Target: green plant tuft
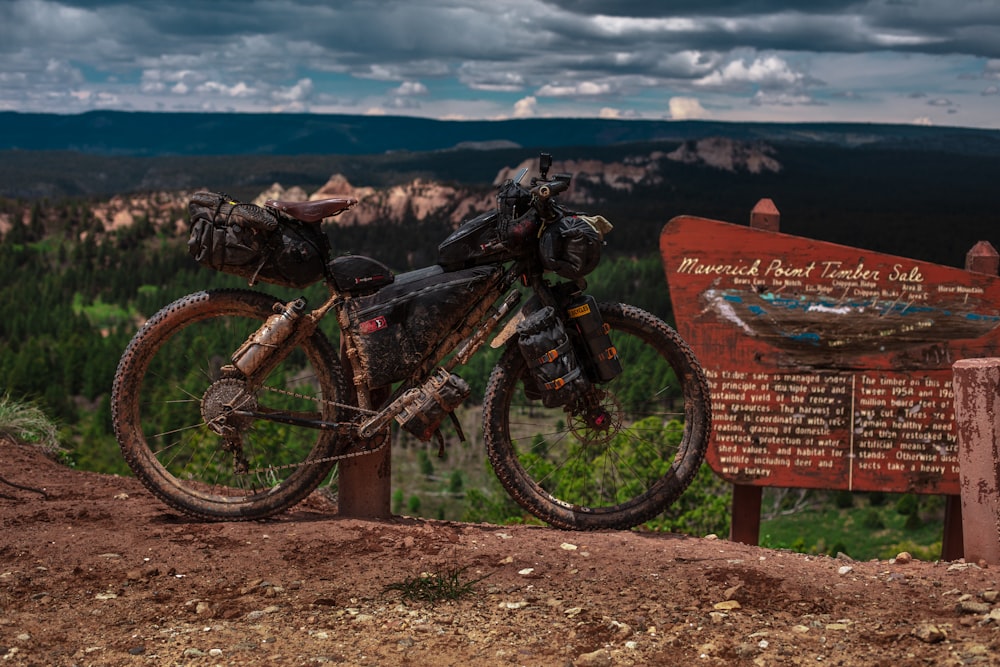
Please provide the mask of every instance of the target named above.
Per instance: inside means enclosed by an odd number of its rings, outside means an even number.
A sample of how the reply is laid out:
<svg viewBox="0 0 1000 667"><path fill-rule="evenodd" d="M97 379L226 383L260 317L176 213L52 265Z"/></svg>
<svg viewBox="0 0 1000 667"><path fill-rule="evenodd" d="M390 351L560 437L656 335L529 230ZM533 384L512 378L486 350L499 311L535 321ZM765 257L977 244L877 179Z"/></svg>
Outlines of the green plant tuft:
<svg viewBox="0 0 1000 667"><path fill-rule="evenodd" d="M47 454L56 455L61 451L57 425L42 410L38 405L32 402L18 401L12 399L8 393L4 393L0 398L0 440L11 440L16 443L36 445L43 449Z"/></svg>
<svg viewBox="0 0 1000 667"><path fill-rule="evenodd" d="M403 581L387 585L384 591L399 591L404 599L411 601L439 602L457 599L472 592L475 584L489 576L488 574L476 579L465 581L461 581L461 576L467 567L462 567L442 573L422 573L415 577L409 577Z"/></svg>

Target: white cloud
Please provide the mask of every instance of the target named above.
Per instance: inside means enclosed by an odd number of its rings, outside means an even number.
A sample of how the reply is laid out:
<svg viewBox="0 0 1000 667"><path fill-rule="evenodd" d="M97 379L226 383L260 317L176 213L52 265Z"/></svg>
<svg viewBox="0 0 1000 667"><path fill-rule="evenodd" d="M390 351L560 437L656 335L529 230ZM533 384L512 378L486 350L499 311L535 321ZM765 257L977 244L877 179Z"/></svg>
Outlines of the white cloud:
<svg viewBox="0 0 1000 667"><path fill-rule="evenodd" d="M535 116L537 111L537 98L533 96L529 96L519 100L514 104L513 117L518 118L527 118Z"/></svg>
<svg viewBox="0 0 1000 667"><path fill-rule="evenodd" d="M420 96L427 95L429 91L425 85L416 81L405 81L399 86L391 91L391 94L404 97L413 96Z"/></svg>
<svg viewBox="0 0 1000 667"><path fill-rule="evenodd" d="M591 81L582 81L577 83L569 85L562 85L548 84L541 87L536 94L540 96L559 97L588 97L606 95L611 91L611 86L606 83L598 83Z"/></svg>
<svg viewBox="0 0 1000 667"><path fill-rule="evenodd" d="M803 82L805 77L800 73L794 71L784 59L774 55L755 58L752 62L748 63L742 59L731 61L720 68L694 82L696 85L708 88L728 88L737 87L747 84L753 84L768 87L785 87L799 84Z"/></svg>
<svg viewBox="0 0 1000 667"><path fill-rule="evenodd" d="M757 91L750 100L751 104L757 106L801 106L818 105L821 104L808 95L791 92L773 92Z"/></svg>
<svg viewBox="0 0 1000 667"><path fill-rule="evenodd" d="M669 117L674 120L679 120L700 119L708 117L709 113L703 107L698 99L687 97L674 97L669 100Z"/></svg>

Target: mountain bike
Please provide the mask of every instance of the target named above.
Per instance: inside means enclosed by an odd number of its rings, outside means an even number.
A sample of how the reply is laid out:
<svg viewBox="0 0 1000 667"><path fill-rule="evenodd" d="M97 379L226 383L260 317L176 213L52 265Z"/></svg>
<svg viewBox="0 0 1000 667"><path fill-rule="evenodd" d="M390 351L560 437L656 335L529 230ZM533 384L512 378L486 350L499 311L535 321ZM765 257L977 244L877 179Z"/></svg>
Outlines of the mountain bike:
<svg viewBox="0 0 1000 667"><path fill-rule="evenodd" d="M526 169L497 188L496 207L465 222L439 245L436 264L397 275L377 259L360 255L334 255L321 221L351 209L356 199L332 198L302 202L270 200L260 207L215 193L198 193L190 199L190 252L202 265L258 281L299 288L323 281L328 297L312 309L303 297L285 301L255 289L220 289L192 293L162 308L141 327L124 351L115 375L112 397L112 423L125 460L145 486L170 507L207 520L260 520L293 507L335 474L337 462L388 446L392 424L422 440L443 444L449 418L464 439L455 411L471 394L470 384L460 376L465 364L487 344L500 350L481 401L485 453L503 488L526 512L555 527L580 530L629 528L656 517L682 494L703 462L711 420L708 384L693 351L667 323L636 306L598 301L587 293L586 277L599 262L611 224L603 217L568 210L557 198L570 187L571 174L550 174L552 156L541 154L538 174L525 183ZM320 326L331 314L337 325L334 339Z"/></svg>

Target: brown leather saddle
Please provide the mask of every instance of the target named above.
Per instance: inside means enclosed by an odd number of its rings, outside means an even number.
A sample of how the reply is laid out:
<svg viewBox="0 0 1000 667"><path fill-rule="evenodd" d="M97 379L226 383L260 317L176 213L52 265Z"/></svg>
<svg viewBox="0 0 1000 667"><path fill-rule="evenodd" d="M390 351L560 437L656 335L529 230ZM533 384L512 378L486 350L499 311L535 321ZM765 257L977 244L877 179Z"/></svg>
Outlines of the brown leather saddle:
<svg viewBox="0 0 1000 667"><path fill-rule="evenodd" d="M307 223L319 222L325 218L335 216L357 204L359 200L352 198L329 198L311 201L298 202L269 199L265 201L265 207L273 209L293 218Z"/></svg>

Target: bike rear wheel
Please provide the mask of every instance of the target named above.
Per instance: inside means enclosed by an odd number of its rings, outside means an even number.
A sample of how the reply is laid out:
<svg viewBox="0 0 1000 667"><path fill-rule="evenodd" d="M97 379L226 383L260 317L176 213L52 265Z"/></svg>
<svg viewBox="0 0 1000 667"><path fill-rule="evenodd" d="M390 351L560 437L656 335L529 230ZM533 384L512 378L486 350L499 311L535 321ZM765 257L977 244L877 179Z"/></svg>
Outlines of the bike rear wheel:
<svg viewBox="0 0 1000 667"><path fill-rule="evenodd" d="M630 305L601 303L599 309L622 362L623 372L610 382L593 387L606 419L597 420L580 409L546 408L533 392L525 393L524 380L530 373L516 343L509 345L491 374L484 404L485 440L490 461L500 482L515 501L534 516L558 528L580 530L631 528L657 516L679 497L694 478L704 458L710 429L710 406L707 380L691 349L671 327L646 311Z"/></svg>
<svg viewBox="0 0 1000 667"><path fill-rule="evenodd" d="M264 413L270 411L333 422L338 420L337 404L344 400L345 389L336 351L319 329L309 336L271 372L261 388L251 392L238 372L223 369L233 352L268 318L277 298L249 290L220 290L189 294L159 311L139 330L126 349L117 369L112 394L112 418L116 435L126 462L146 487L168 505L190 515L213 520L247 520L264 518L292 507L329 478L335 456L345 447L332 432L249 417L225 418L226 406L236 403L245 411Z"/></svg>

